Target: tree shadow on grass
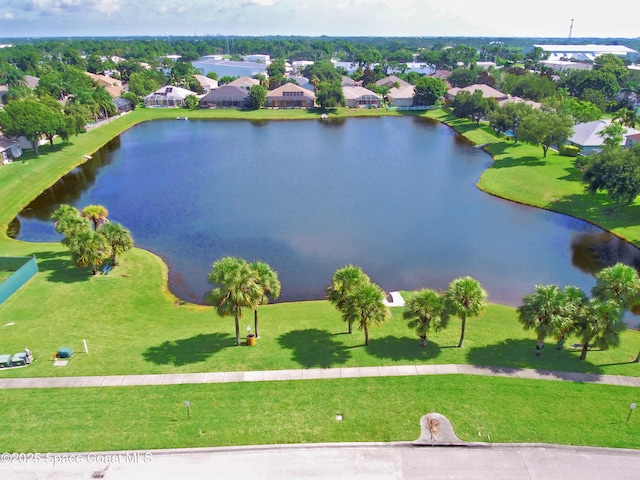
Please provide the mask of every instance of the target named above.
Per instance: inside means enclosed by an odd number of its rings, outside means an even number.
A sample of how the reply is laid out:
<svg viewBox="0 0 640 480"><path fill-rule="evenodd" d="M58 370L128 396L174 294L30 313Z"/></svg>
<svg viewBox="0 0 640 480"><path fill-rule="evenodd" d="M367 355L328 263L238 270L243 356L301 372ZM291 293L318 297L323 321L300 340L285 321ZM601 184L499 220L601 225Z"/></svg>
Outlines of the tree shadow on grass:
<svg viewBox="0 0 640 480"><path fill-rule="evenodd" d="M534 369L540 373L555 376L554 372L572 372L598 374L604 373L600 367L589 362L589 357L584 361L579 360L580 352L569 349L556 350L554 342L547 342L542 351L542 356L537 357L535 347L537 342L533 339L507 339L498 343L481 347L472 347L467 354L468 363L477 366L485 366L495 372L508 372L517 368Z"/></svg>
<svg viewBox="0 0 640 480"><path fill-rule="evenodd" d="M91 277L91 268L82 268L76 267L66 252L45 251L35 253L39 271L45 274L48 281L59 283L70 283L86 281Z"/></svg>
<svg viewBox="0 0 640 480"><path fill-rule="evenodd" d="M309 329L305 330L295 330L282 335L277 340L281 347L292 350L292 359L305 368L327 368L342 364L351 358L351 354L341 343L336 341L332 338L334 335L327 331L316 329Z"/></svg>
<svg viewBox="0 0 640 480"><path fill-rule="evenodd" d="M369 346L367 348L368 353L380 359L389 359L398 361L407 360L422 360L424 361L435 358L441 354L441 347L435 343L428 341L427 346L421 347L419 337L401 337L387 336L382 338L370 340Z"/></svg>
<svg viewBox="0 0 640 480"><path fill-rule="evenodd" d="M613 201L604 193L600 192L594 196L587 193L566 195L552 203L549 208L556 211L574 216L578 218L583 218L594 223L602 225L608 229L636 226L640 215L640 205L636 204L627 205L619 204Z"/></svg>
<svg viewBox="0 0 640 480"><path fill-rule="evenodd" d="M201 334L194 337L172 341L166 341L159 345L151 347L144 352L143 356L146 361L161 365L166 365L181 366L205 361L223 348L230 346L235 345L235 339L227 334L217 333L215 334Z"/></svg>

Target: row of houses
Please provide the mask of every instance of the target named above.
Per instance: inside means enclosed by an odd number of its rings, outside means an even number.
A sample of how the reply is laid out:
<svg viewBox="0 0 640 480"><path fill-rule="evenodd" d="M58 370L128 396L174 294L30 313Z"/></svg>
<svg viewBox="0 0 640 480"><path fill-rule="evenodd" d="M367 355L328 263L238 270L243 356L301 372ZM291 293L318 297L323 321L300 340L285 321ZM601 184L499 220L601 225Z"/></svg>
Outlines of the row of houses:
<svg viewBox="0 0 640 480"><path fill-rule="evenodd" d="M250 107L250 91L252 86L260 84L259 80L247 77L240 77L235 80L218 88L212 89L203 96L198 96L196 93L183 88L172 86L164 86L143 99L145 106L150 108L161 107L179 107L184 106L187 96L194 95L198 97L200 108L237 108L241 109ZM311 108L315 106L316 96L314 90L292 83L286 83L275 89L267 92L266 101L267 108ZM348 107L380 107L382 99L376 93L363 87L355 85L343 86L343 93Z"/></svg>

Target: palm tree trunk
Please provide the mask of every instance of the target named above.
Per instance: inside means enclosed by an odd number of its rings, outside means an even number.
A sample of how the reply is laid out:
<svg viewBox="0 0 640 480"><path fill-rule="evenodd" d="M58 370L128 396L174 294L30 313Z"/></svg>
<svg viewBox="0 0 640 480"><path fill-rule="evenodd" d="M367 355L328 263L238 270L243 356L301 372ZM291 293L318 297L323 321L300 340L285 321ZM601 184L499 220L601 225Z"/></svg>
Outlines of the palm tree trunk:
<svg viewBox="0 0 640 480"><path fill-rule="evenodd" d="M235 321L236 341L236 345L239 346L241 345L240 337L240 333L239 320L237 310L235 313Z"/></svg>
<svg viewBox="0 0 640 480"><path fill-rule="evenodd" d="M536 350L536 356L542 356L542 349L544 345L544 338L539 338L537 339Z"/></svg>
<svg viewBox="0 0 640 480"><path fill-rule="evenodd" d="M369 333L367 325L365 324L364 328L365 336L365 345L368 346L369 344Z"/></svg>
<svg viewBox="0 0 640 480"><path fill-rule="evenodd" d="M427 337L428 336L425 335L421 336L421 345L422 347L426 347L427 343Z"/></svg>
<svg viewBox="0 0 640 480"><path fill-rule="evenodd" d="M458 347L459 348L463 346L465 333L466 323L466 315L462 315L461 317L462 323L461 330L461 334L459 342Z"/></svg>
<svg viewBox="0 0 640 480"><path fill-rule="evenodd" d="M348 322L348 333L351 334L353 333L352 322L350 319Z"/></svg>
<svg viewBox="0 0 640 480"><path fill-rule="evenodd" d="M258 322L258 313L257 309L258 308L254 309L254 325L255 335L257 339L259 337Z"/></svg>
<svg viewBox="0 0 640 480"><path fill-rule="evenodd" d="M585 360L587 355L589 344L589 342L585 342L583 345L582 351L581 353L580 360Z"/></svg>

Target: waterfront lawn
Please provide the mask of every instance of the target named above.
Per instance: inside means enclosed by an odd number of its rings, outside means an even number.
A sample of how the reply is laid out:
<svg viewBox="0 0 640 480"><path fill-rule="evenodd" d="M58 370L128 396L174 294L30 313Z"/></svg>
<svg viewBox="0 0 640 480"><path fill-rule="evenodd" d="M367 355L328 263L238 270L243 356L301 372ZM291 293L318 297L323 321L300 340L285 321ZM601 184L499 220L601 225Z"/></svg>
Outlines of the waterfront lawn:
<svg viewBox="0 0 640 480"><path fill-rule="evenodd" d="M437 411L450 419L458 436L467 442L545 443L640 449L640 416L626 420L631 402L637 401L637 388L564 382L450 375L413 377L390 377L157 386L11 390L11 403L0 411L0 424L12 426L3 432L3 450L13 452L131 450L239 445L333 442L412 441L420 436L419 422L422 415ZM187 418L184 401L189 399L191 419ZM335 414L343 414L343 421L336 421Z"/></svg>
<svg viewBox="0 0 640 480"><path fill-rule="evenodd" d="M8 254L35 255L41 271L0 307L3 319L1 329L0 350L14 353L28 347L39 359L27 368L0 370L0 377L100 375L284 369L416 364L470 364L629 375L638 375L638 364L631 363L640 348L640 331L624 332L621 347L607 351L591 351L584 363L578 360L579 350L557 352L550 341L542 358L534 357L534 333L524 331L516 320L514 308L492 304L482 317L468 319L465 346L456 348L460 333L460 320L454 319L446 331L431 335L427 348L420 347L418 337L408 329L400 308L393 308L393 318L380 328L371 328L371 344L365 348L363 332L357 330L350 336L339 314L326 300L276 304L259 308L260 336L255 347L235 347L234 318L218 318L213 308L181 302L166 291L166 268L159 258L143 250L135 249L122 256L120 264L107 275L92 276L89 270L75 268L62 244L10 242ZM76 354L65 368L52 367L53 353L62 347L71 347ZM252 325L252 311L240 323L242 336L246 335L246 325ZM83 353L83 342L86 338L90 354Z"/></svg>
<svg viewBox="0 0 640 480"><path fill-rule="evenodd" d="M487 193L521 203L555 211L583 219L600 226L635 244L640 246L640 199L629 205L619 205L609 199L603 192L593 196L586 193L585 186L581 181L581 172L574 167L575 159L559 155L556 151L550 149L545 159L541 147L498 138L486 124L477 125L469 120L459 119L441 109L426 114L431 117L448 124L490 153L495 160L492 166L484 172L477 186Z"/></svg>

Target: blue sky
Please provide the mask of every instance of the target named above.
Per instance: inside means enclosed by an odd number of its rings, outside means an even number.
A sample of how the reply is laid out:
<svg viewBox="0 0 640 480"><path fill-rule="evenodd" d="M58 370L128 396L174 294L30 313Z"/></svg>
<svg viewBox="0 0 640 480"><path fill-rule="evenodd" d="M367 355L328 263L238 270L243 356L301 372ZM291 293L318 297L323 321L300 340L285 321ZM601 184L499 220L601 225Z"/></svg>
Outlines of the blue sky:
<svg viewBox="0 0 640 480"><path fill-rule="evenodd" d="M566 0L392 0L0 0L0 37L93 36L143 35L147 36L184 35L248 35L411 36L568 37L571 18L575 19L572 37L640 37L637 0L610 0L606 2Z"/></svg>

